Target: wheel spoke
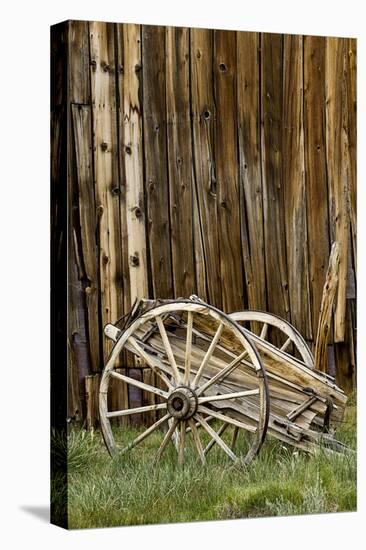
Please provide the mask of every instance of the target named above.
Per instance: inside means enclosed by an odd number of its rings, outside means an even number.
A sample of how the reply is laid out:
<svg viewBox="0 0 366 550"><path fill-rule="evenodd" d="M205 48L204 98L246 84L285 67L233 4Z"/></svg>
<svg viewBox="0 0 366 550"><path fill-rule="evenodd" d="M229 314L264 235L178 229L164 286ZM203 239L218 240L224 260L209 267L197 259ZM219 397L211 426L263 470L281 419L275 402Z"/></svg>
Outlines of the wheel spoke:
<svg viewBox="0 0 366 550"><path fill-rule="evenodd" d="M181 422L179 438L178 451L178 463L183 466L184 460L185 443L186 429L186 420L182 420Z"/></svg>
<svg viewBox="0 0 366 550"><path fill-rule="evenodd" d="M173 386L167 377L161 371L157 366L154 361L139 344L133 336L130 336L128 341L134 349L139 356L150 366L153 371L157 373L160 378L161 378L170 390Z"/></svg>
<svg viewBox="0 0 366 550"><path fill-rule="evenodd" d="M221 323L218 328L202 362L197 372L193 381L193 387L197 386L198 383L201 377L203 371L205 367L209 361L216 346L221 336L224 327L225 326Z"/></svg>
<svg viewBox="0 0 366 550"><path fill-rule="evenodd" d="M152 433L162 424L170 418L170 414L168 413L160 419L146 430L146 431L141 434L136 438L121 451L122 453L126 452L130 450L142 441L148 436Z"/></svg>
<svg viewBox="0 0 366 550"><path fill-rule="evenodd" d="M257 431L257 428L248 424L242 422L230 417L207 408L199 404L198 408L198 412L204 413L205 414L210 415L218 419L233 425L251 432L254 433Z"/></svg>
<svg viewBox="0 0 366 550"><path fill-rule="evenodd" d="M178 453L179 439L179 433L177 425L175 429L173 432L172 439L176 450ZM173 424L174 420L173 416L172 418L169 419L168 422L169 427Z"/></svg>
<svg viewBox="0 0 366 550"><path fill-rule="evenodd" d="M209 416L205 418L206 422L208 422L212 420L213 418L213 416ZM196 428L202 427L200 426L202 425L198 422L195 423ZM191 431L191 427L189 427L186 429L186 433L189 433Z"/></svg>
<svg viewBox="0 0 366 550"><path fill-rule="evenodd" d="M188 384L189 380L191 364L191 358L192 338L193 316L193 312L188 312L187 323L186 349L185 356L185 365L184 378L183 380L184 384Z"/></svg>
<svg viewBox="0 0 366 550"><path fill-rule="evenodd" d="M110 373L111 376L119 380L120 380L137 387L141 389L160 396L166 399L168 398L168 393L160 389L139 381L116 372L112 370Z"/></svg>
<svg viewBox="0 0 366 550"><path fill-rule="evenodd" d="M206 455L216 442L216 441L213 437L211 440L205 448L204 450L204 454ZM220 428L217 433L218 436L221 436L226 430L229 425L228 423L224 423ZM236 426L235 429L238 429Z"/></svg>
<svg viewBox="0 0 366 550"><path fill-rule="evenodd" d="M221 380L228 376L231 372L233 370L236 368L237 364L241 362L244 357L247 353L245 350L243 353L236 357L233 361L204 384L198 388L196 393L198 397L219 380Z"/></svg>
<svg viewBox="0 0 366 550"><path fill-rule="evenodd" d="M285 342L280 349L281 351L285 351L291 343L291 338L288 338Z"/></svg>
<svg viewBox="0 0 366 550"><path fill-rule="evenodd" d="M178 422L178 421L175 417L170 424L169 428L166 434L165 435L163 440L156 454L155 461L156 462L158 461L166 448L177 426Z"/></svg>
<svg viewBox="0 0 366 550"><path fill-rule="evenodd" d="M249 390L238 392L223 394L209 396L199 397L198 399L198 403L201 404L207 402L217 401L231 399L240 398L259 394L259 389L255 389L253 390Z"/></svg>
<svg viewBox="0 0 366 550"><path fill-rule="evenodd" d="M268 324L266 323L264 323L260 334L260 338L264 340L266 339L268 331Z"/></svg>
<svg viewBox="0 0 366 550"><path fill-rule="evenodd" d="M205 420L201 415L197 414L196 413L195 417L206 431L215 441L222 449L222 450L234 461L238 460L236 456L221 438L212 428Z"/></svg>
<svg viewBox="0 0 366 550"><path fill-rule="evenodd" d="M109 418L124 416L140 413L159 410L164 409L167 407L166 403L161 403L163 404L156 404L145 406L135 408L116 411L107 412L106 415Z"/></svg>
<svg viewBox="0 0 366 550"><path fill-rule="evenodd" d="M198 431L195 422L191 417L188 421L197 450L199 457L201 460L202 464L205 464L205 458L204 453Z"/></svg>
<svg viewBox="0 0 366 550"><path fill-rule="evenodd" d="M171 367L177 383L181 383L181 377L177 367L173 352L166 332L164 324L160 316L155 317L157 323L162 340L169 360Z"/></svg>

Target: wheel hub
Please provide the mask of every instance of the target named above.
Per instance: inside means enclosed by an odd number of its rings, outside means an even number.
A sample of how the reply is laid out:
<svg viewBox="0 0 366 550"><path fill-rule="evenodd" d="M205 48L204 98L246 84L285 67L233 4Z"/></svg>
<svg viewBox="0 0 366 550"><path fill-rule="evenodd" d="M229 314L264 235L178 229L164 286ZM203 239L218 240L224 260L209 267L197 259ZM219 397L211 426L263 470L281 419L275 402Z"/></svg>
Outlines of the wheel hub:
<svg viewBox="0 0 366 550"><path fill-rule="evenodd" d="M181 386L174 389L168 398L167 405L168 412L174 417L180 419L188 419L192 417L195 413L197 409L198 403L198 399L194 391L190 388L186 386Z"/></svg>

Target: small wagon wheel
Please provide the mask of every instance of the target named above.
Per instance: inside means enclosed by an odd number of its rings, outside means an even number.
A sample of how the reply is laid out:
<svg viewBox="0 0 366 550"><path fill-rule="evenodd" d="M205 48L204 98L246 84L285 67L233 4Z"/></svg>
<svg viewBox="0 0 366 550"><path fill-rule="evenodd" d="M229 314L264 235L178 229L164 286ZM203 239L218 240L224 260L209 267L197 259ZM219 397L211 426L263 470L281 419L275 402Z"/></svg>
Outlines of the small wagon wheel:
<svg viewBox="0 0 366 550"><path fill-rule="evenodd" d="M233 451L239 429L252 436L239 460L248 464L258 452L265 438L269 415L268 390L266 375L257 351L236 322L219 310L204 303L196 303L190 300L178 300L154 307L135 319L127 329L120 333L103 372L100 385L99 404L101 428L108 451L113 455L118 449L110 423L110 418L158 410L163 415L132 441L123 443L122 452L128 451L143 441L160 427L168 426L155 457L159 459L174 436L178 433L178 461L183 464L186 445L189 437L203 464L208 452L215 444L235 462L239 457ZM116 411L108 410L108 392L112 378L155 395L156 404ZM131 351L156 373L155 382L150 385L115 371L116 360L123 348ZM224 433L228 427L232 427L232 440L225 443ZM206 446L200 434L207 440Z"/></svg>
<svg viewBox="0 0 366 550"><path fill-rule="evenodd" d="M232 313L228 316L240 324L249 324L249 322L259 324L260 330L259 337L263 340L267 340L271 343L268 339L268 327L274 327L278 334L282 335L281 345L277 347L282 351L291 354L291 345L297 351L305 365L310 369L314 369L314 359L311 351L308 345L300 333L287 321L276 315L260 311L250 310ZM250 336L249 332L245 333Z"/></svg>

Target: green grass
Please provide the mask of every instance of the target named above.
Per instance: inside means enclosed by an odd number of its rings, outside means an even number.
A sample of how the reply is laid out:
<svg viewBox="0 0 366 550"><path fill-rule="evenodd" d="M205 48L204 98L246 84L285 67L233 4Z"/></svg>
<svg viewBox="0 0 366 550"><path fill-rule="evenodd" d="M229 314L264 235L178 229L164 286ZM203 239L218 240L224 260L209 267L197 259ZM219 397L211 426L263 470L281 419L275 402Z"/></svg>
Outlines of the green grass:
<svg viewBox="0 0 366 550"><path fill-rule="evenodd" d="M107 453L99 432L89 432L73 429L69 437L68 446L68 476L69 528L78 528L240 518L348 511L356 511L356 453L328 456L321 450L314 456L309 456L268 437L257 458L246 468L236 468L215 446L207 457L207 464L204 468L197 460L193 448L188 448L184 468L177 467L177 453L171 444L158 464L154 466L153 457L161 441L161 434L155 433L129 453L111 459ZM337 433L337 438L354 448L356 447L356 415L354 402L350 403L344 421ZM127 440L136 436L136 430L130 429L122 435ZM121 429L116 429L116 437L122 437Z"/></svg>

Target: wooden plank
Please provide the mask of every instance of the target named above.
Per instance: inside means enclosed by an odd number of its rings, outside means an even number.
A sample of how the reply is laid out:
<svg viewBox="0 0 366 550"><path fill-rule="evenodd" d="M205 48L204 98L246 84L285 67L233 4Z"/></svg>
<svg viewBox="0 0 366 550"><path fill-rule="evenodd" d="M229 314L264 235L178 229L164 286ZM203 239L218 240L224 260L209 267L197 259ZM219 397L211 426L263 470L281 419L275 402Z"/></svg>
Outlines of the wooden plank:
<svg viewBox="0 0 366 550"><path fill-rule="evenodd" d="M102 325L115 320L121 316L123 295L122 280L121 224L120 217L118 154L116 95L114 25L105 23L91 22L90 29L91 81L93 113L94 149L94 168L100 252L100 284ZM105 359L111 349L111 342L103 339Z"/></svg>
<svg viewBox="0 0 366 550"><path fill-rule="evenodd" d="M189 58L189 28L166 27L166 92L168 164L169 180L169 200L171 227L172 264L174 291L176 296L189 297L196 288L195 279L192 214L192 190L193 192L190 105Z"/></svg>
<svg viewBox="0 0 366 550"><path fill-rule="evenodd" d="M65 22L51 27L50 45L51 49L51 132L50 154L51 182L50 188L51 194L51 248L50 252L51 262L50 269L51 295L51 356L51 427L59 433L66 433L68 420L82 420L82 411L75 359L70 343L70 334L68 322L68 244L67 240L68 228L68 183L67 176L68 166L67 157L68 129L67 108L67 42L68 26ZM62 509L63 522L60 516L61 507L51 506L51 520L66 527L67 523L66 493ZM65 445L64 456L64 468L60 467L59 461L51 460L51 477L63 472L66 485L67 481L66 472L67 450Z"/></svg>
<svg viewBox="0 0 366 550"><path fill-rule="evenodd" d="M304 36L304 120L305 142L305 170L307 209L307 223L309 250L309 269L310 297L312 321L312 333L316 334L322 298L322 292L328 263L329 249L328 187L327 176L325 135L325 37ZM333 342L333 335L330 331L329 338L329 343Z"/></svg>
<svg viewBox="0 0 366 550"><path fill-rule="evenodd" d="M284 191L287 266L289 297L292 324L298 329L305 338L312 339L312 332L310 312L309 295L308 245L307 234L305 174L304 143L303 96L303 36L289 35L284 35L283 54L283 118L282 141L282 183Z"/></svg>
<svg viewBox="0 0 366 550"><path fill-rule="evenodd" d="M148 294L146 250L143 167L142 128L142 107L140 103L141 87L140 79L141 75L141 43L140 26L126 24L123 28L123 66L124 70L123 87L123 102L124 166L127 228L128 238L129 272L131 303L137 299L146 298Z"/></svg>
<svg viewBox="0 0 366 550"><path fill-rule="evenodd" d="M222 299L222 309L227 312L244 308L244 277L241 244L241 234L239 199L237 138L237 130L236 73L236 33L232 31L219 31L214 31L214 52L213 67L216 108L215 135L215 156L218 200L218 220L220 255L220 264Z"/></svg>
<svg viewBox="0 0 366 550"><path fill-rule="evenodd" d="M337 242L333 242L325 283L323 290L323 294L319 318L314 357L314 368L327 373L328 359L327 353L328 347L328 335L330 330L330 326L334 300L337 288L338 281L339 261L339 246Z"/></svg>
<svg viewBox="0 0 366 550"><path fill-rule="evenodd" d="M129 407L133 408L142 406L143 402L143 391L139 388L135 387L131 385L127 385L128 393ZM129 368L125 372L121 371L120 372L136 380L141 381L143 376L141 370L137 369ZM137 426L141 425L141 418L139 418L139 415L131 415L129 418L129 422L131 426Z"/></svg>
<svg viewBox="0 0 366 550"><path fill-rule="evenodd" d="M89 185L93 191L93 177L89 178L89 159L93 152L85 150L90 144L90 128L85 145L77 140L74 130L72 106L75 101L85 105L90 101L88 27L87 23L68 21L65 25L67 29L67 82L65 81L64 97L67 111L67 147L68 181L67 185L68 201L68 256L67 260L68 278L68 397L68 417L75 420L86 418L86 403L84 377L92 370L96 371L100 368L99 353L98 301L96 287L98 279L97 272L93 272L88 262L91 258L91 249L87 250L88 256L84 264L84 224L89 206L87 202L81 205L79 198L79 182L84 188ZM80 152L84 146L85 159L80 157ZM89 299L90 283L92 279L93 290ZM91 280L87 279L90 274Z"/></svg>
<svg viewBox="0 0 366 550"><path fill-rule="evenodd" d="M87 410L86 415L86 419L87 429L91 429L97 427L99 423L99 390L100 374L93 374L95 375L85 376L85 384L86 406Z"/></svg>
<svg viewBox="0 0 366 550"><path fill-rule="evenodd" d="M110 383L110 389L108 397L108 411L125 410L129 408L128 392L128 388L126 383L122 381L111 378ZM128 426L130 422L129 421L129 417L121 416L110 421L114 424L120 426ZM116 372L123 375L127 375L126 369L121 369L117 368Z"/></svg>
<svg viewBox="0 0 366 550"><path fill-rule="evenodd" d="M85 272L83 284L84 288L88 323L88 338L90 349L91 366L93 373L101 370L100 356L99 319L99 308L98 253L96 239L96 214L93 175L92 168L91 107L84 105L71 105L71 112L73 136L73 145L75 149L75 164L78 198L81 247L82 260Z"/></svg>
<svg viewBox="0 0 366 550"><path fill-rule="evenodd" d="M194 173L194 167L192 163L192 180L194 185L193 188L192 198L193 204L193 216L192 220L193 230L193 249L195 272L195 289L194 293L206 301L208 300L207 288L208 284L207 277L205 256L204 247L204 239L201 221L201 215L199 207L197 191L194 181L195 176Z"/></svg>
<svg viewBox="0 0 366 550"><path fill-rule="evenodd" d="M242 231L243 252L248 300L248 308L253 309L266 310L266 284L264 246L263 215L263 201L261 167L261 152L260 148L261 140L260 119L258 115L260 111L260 88L259 37L258 33L244 32L237 32L237 96L239 149L241 204L242 223L246 224Z"/></svg>
<svg viewBox="0 0 366 550"><path fill-rule="evenodd" d="M174 294L173 290L171 252L169 208L166 129L165 72L165 28L158 26L142 26L142 54L144 110L143 114L145 177L146 184L148 228L148 243L150 256L153 296L159 298L171 298Z"/></svg>
<svg viewBox="0 0 366 550"><path fill-rule="evenodd" d="M207 280L207 292L206 299L213 305L220 308L222 304L220 270L220 251L218 233L217 210L217 188L214 157L214 123L216 115L216 109L213 91L212 68L213 42L213 31L202 29L191 29L191 104L193 120L193 161L195 177L197 208L199 216L199 229L202 237L205 273ZM198 291L202 293L200 289L198 278ZM198 224L195 220L195 226Z"/></svg>
<svg viewBox="0 0 366 550"><path fill-rule="evenodd" d="M116 59L117 105L118 118L117 123L118 153L118 162L120 182L120 212L121 234L121 251L123 290L123 305L122 314L126 314L131 309L130 278L129 251L128 246L129 236L127 226L126 186L125 161L124 122L124 41L123 24L117 24L115 28L116 47L115 50Z"/></svg>
<svg viewBox="0 0 366 550"><path fill-rule="evenodd" d="M347 42L346 71L347 117L348 115L347 133L349 160L349 189L350 197L349 201L352 244L354 270L357 271L357 43L356 39L349 38Z"/></svg>
<svg viewBox="0 0 366 550"><path fill-rule="evenodd" d="M77 239L74 226L75 220L72 214L78 207L69 207L68 250L67 281L68 283L68 308L67 331L69 360L68 367L68 384L74 386L69 388L73 399L74 399L78 390L79 395L78 399L69 401L68 406L68 417L74 419L78 420L84 417L86 411L85 406L84 377L90 374L91 370L91 362L89 341L87 333L87 322L86 315L85 294L82 282L82 273L79 253L80 245ZM70 189L72 184L70 180Z"/></svg>
<svg viewBox="0 0 366 550"><path fill-rule="evenodd" d="M124 165L123 170L125 181L124 204L125 212L121 215L126 218L128 263L129 271L129 290L131 305L137 299L147 298L148 294L148 283L145 222L145 212L142 128L142 107L141 102L142 86L141 79L142 75L141 66L141 26L132 24L124 24L123 29L123 75L121 92L123 100L122 130L123 136L122 160ZM144 405L155 404L154 396L146 392L142 393L142 401ZM146 412L142 417L145 424L152 424L155 420L155 412ZM143 371L142 380L149 384L154 382L154 375L149 371ZM139 362L134 359L134 363L137 367Z"/></svg>
<svg viewBox="0 0 366 550"><path fill-rule="evenodd" d="M91 100L89 71L90 67L89 44L89 23L86 21L69 21L68 46L69 44L68 71L69 93L69 101L72 103L85 104L89 104Z"/></svg>
<svg viewBox="0 0 366 550"><path fill-rule="evenodd" d="M353 338L351 311L351 300L347 300L346 317L346 325L347 329L345 335L345 340L335 344L336 376L336 383L345 391L347 395L351 395L354 391L356 387L356 365L354 351L355 344Z"/></svg>
<svg viewBox="0 0 366 550"><path fill-rule="evenodd" d="M84 388L84 377L91 373L91 357L87 326L86 296L84 282L86 277L84 263L82 259L82 242L80 224L79 196L75 141L73 134L72 118L70 105L75 98L82 103L89 101L86 88L80 87L77 81L76 73L85 77L85 69L82 65L78 66L78 55L86 55L85 43L83 46L85 26L72 25L69 21L68 26L68 70L67 111L67 206L68 210L67 223L67 237L68 249L67 257L68 307L68 340L72 354L70 363L68 367L68 378L78 385L79 397L79 403L84 419L86 412L86 398ZM77 411L69 411L69 417L77 416ZM86 70L88 76L88 66ZM74 374L71 369L75 369Z"/></svg>
<svg viewBox="0 0 366 550"><path fill-rule="evenodd" d="M262 33L261 38L261 131L263 195L266 274L268 312L279 314L283 318L289 319L289 307L288 278L286 264L286 250L284 209L284 195L282 177L282 131L283 79L283 67L282 63L283 47L282 35Z"/></svg>
<svg viewBox="0 0 366 550"><path fill-rule="evenodd" d="M51 111L54 111L57 107L62 105L65 106L67 101L68 86L67 79L67 60L68 40L69 26L68 22L63 22L56 25L53 25L50 30L50 56L51 86L50 95ZM53 144L53 140L51 136L51 147Z"/></svg>
<svg viewBox="0 0 366 550"><path fill-rule="evenodd" d="M124 89L125 85L124 70L124 24L116 24L115 29L115 37L116 45L115 50L116 60L116 89L117 123L118 155L118 163L120 183L119 204L120 202L121 259L122 283L123 293L121 307L121 314L124 315L130 311L131 307L130 261L129 252L129 235L127 227L127 206L126 199L127 195L126 191L127 187L125 168L125 134L124 127L125 123L124 102ZM132 355L125 351L120 354L120 365L133 368L135 365L135 361ZM124 401L128 407L128 393L127 388L124 388ZM121 374L127 374L127 371L120 370ZM125 422L130 423L129 418Z"/></svg>
<svg viewBox="0 0 366 550"><path fill-rule="evenodd" d="M346 126L345 116L346 112L345 107L346 103L344 74L346 51L346 39L338 38L326 38L326 122L327 166L329 185L330 217L331 238L339 243L340 253L339 278L336 307L334 318L334 342L342 342L345 336L346 296L348 257L349 233L348 193L348 177L347 173L348 147L345 130Z"/></svg>

